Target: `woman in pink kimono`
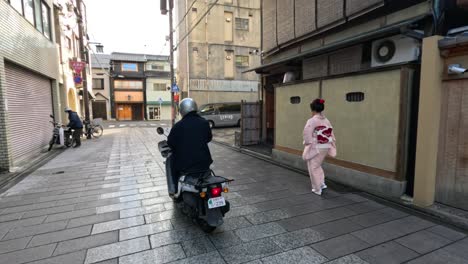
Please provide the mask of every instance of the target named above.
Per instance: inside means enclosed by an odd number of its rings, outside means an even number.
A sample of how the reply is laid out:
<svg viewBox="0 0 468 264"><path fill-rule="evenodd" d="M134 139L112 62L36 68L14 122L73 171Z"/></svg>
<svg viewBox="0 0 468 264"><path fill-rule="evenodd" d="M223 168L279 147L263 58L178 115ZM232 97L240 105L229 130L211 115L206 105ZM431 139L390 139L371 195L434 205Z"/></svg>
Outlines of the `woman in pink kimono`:
<svg viewBox="0 0 468 264"><path fill-rule="evenodd" d="M322 195L322 190L326 188L324 172L321 166L324 160L327 155L334 157L336 156L336 150L335 139L332 126L330 122L322 113L325 107L324 105L325 101L322 99L315 99L310 105L312 113L312 117L307 122L303 132L304 146L303 158L307 163L309 173L311 180L312 188L312 192L318 195Z"/></svg>

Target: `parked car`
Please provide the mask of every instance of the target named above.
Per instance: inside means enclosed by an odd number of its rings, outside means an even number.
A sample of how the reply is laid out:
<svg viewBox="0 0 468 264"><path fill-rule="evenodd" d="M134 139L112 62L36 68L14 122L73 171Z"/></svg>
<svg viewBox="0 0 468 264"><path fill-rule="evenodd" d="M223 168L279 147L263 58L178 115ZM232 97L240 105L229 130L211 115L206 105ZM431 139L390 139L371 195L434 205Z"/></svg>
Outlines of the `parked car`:
<svg viewBox="0 0 468 264"><path fill-rule="evenodd" d="M210 104L202 105L199 110L199 114L209 122L211 128L215 127L234 126L240 126L241 114L241 103L212 103Z"/></svg>

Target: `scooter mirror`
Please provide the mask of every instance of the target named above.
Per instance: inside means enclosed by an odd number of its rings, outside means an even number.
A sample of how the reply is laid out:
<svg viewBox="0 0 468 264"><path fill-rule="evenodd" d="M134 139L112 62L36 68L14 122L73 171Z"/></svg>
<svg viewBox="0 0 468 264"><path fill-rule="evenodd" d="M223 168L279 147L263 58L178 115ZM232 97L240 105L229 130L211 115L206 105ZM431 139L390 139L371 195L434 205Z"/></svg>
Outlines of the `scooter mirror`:
<svg viewBox="0 0 468 264"><path fill-rule="evenodd" d="M157 129L157 133L160 135L163 135L164 133L164 129L162 127L158 127Z"/></svg>

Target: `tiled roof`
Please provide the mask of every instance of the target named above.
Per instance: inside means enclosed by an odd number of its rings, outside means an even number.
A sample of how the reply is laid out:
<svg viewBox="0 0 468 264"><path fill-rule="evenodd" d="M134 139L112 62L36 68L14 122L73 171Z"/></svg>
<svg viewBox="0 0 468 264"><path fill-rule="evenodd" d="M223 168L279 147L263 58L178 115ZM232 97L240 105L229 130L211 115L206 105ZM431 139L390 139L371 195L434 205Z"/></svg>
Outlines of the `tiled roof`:
<svg viewBox="0 0 468 264"><path fill-rule="evenodd" d="M92 68L103 68L107 69L110 68L110 63L111 55L107 54L96 54L92 53L91 56L91 62Z"/></svg>
<svg viewBox="0 0 468 264"><path fill-rule="evenodd" d="M120 61L142 62L151 61L168 61L170 57L163 55L159 55L143 54L127 53L113 52L111 55L111 60Z"/></svg>

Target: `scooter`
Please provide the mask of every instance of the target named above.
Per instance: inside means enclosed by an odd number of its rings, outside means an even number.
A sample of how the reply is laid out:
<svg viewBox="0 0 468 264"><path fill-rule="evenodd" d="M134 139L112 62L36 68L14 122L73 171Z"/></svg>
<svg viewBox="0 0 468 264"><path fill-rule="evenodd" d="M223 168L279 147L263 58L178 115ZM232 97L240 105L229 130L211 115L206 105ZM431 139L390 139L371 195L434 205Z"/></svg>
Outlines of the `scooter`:
<svg viewBox="0 0 468 264"><path fill-rule="evenodd" d="M223 218L230 209L230 204L221 194L229 192L228 184L233 181L216 175L212 170L204 171L185 172L178 178L178 182L174 182L173 173L171 164L173 159L171 149L168 145L167 140L163 140L158 143L158 148L162 156L166 159L165 163L168 191L170 196L185 215L191 217L193 221L197 223L204 232L210 233L223 224ZM164 135L164 128L158 127L156 132L160 135Z"/></svg>
<svg viewBox="0 0 468 264"><path fill-rule="evenodd" d="M60 123L53 121L48 121L53 124L54 128L52 137L49 143L48 151L52 150L53 145L56 144L60 145L61 144L60 139L60 130L63 129L63 125ZM71 128L64 130L64 144L66 147L70 147L74 143L73 136L73 131ZM54 115L50 115L51 118L54 119Z"/></svg>

